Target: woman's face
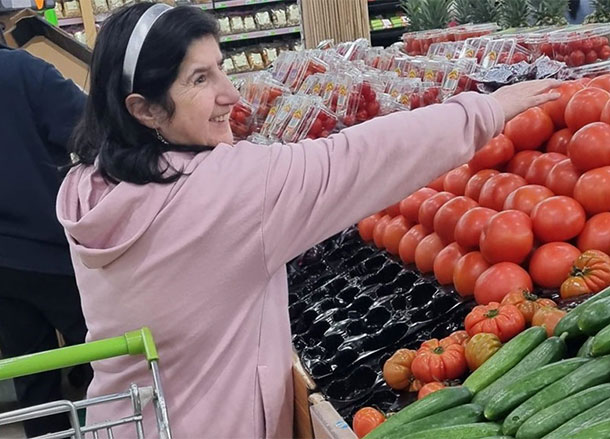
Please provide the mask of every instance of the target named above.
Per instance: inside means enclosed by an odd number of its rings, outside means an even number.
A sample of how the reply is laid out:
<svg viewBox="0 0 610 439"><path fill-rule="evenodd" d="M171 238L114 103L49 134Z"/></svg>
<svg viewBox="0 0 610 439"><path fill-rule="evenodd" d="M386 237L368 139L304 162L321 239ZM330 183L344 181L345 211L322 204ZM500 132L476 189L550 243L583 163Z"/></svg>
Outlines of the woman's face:
<svg viewBox="0 0 610 439"><path fill-rule="evenodd" d="M214 147L221 143L233 144L233 137L229 123L229 117L232 107L239 100L239 94L221 68L222 64L222 55L214 36L207 36L193 42L190 46L180 66L178 76L170 88L169 94L175 105L174 117L164 120L159 129L162 136L173 144L210 146Z"/></svg>

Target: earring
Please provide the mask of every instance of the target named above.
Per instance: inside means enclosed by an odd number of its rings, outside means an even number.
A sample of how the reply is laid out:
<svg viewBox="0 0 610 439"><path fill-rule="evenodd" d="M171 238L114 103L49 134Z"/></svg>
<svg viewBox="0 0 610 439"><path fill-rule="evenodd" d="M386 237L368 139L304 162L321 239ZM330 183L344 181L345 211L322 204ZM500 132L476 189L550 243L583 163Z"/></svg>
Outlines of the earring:
<svg viewBox="0 0 610 439"><path fill-rule="evenodd" d="M161 142L166 145L170 144L169 143L161 134L157 128L155 128L155 131L157 139Z"/></svg>

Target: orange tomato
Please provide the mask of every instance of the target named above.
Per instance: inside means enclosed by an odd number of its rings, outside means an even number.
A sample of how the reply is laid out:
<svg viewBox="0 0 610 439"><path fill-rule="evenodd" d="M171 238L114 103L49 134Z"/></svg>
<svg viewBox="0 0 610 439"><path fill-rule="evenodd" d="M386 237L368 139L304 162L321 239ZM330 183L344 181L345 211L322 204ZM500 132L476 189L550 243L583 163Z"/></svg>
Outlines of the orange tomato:
<svg viewBox="0 0 610 439"><path fill-rule="evenodd" d="M532 326L541 326L545 328L548 336L549 337L553 336L554 329L559 321L567 314L566 311L561 310L554 307L542 307L538 310L537 310L532 319Z"/></svg>
<svg viewBox="0 0 610 439"><path fill-rule="evenodd" d="M448 192L439 192L421 203L418 214L419 223L423 225L428 230L434 230L434 217L439 209L448 201L456 196Z"/></svg>
<svg viewBox="0 0 610 439"><path fill-rule="evenodd" d="M437 382L431 382L426 384L419 390L417 398L418 400L423 398L430 394L442 389L446 387L443 383Z"/></svg>
<svg viewBox="0 0 610 439"><path fill-rule="evenodd" d="M554 165L568 158L567 156L563 154L550 152L543 154L535 159L529 167L525 177L526 181L530 184L544 185L548 174Z"/></svg>
<svg viewBox="0 0 610 439"><path fill-rule="evenodd" d="M381 412L374 408L370 407L364 407L356 412L354 416L352 425L354 433L360 438L363 438L386 420L385 416Z"/></svg>
<svg viewBox="0 0 610 439"><path fill-rule="evenodd" d="M451 340L456 343L464 345L467 343L470 337L466 331L464 330L457 330L459 331L455 331L445 338Z"/></svg>
<svg viewBox="0 0 610 439"><path fill-rule="evenodd" d="M447 339L440 340L432 339L423 343L419 349L411 366L414 376L421 381L425 383L455 379L460 377L467 371L467 366L464 354L464 346Z"/></svg>
<svg viewBox="0 0 610 439"><path fill-rule="evenodd" d="M505 201L509 194L519 187L524 186L527 184L526 180L518 175L506 173L501 173L490 178L482 187L479 197L479 204L484 207L492 208L498 211L502 210Z"/></svg>
<svg viewBox="0 0 610 439"><path fill-rule="evenodd" d="M384 363L383 370L383 377L390 388L397 390L402 390L407 388L411 383L412 379L411 364L416 354L416 350L403 349L399 349Z"/></svg>
<svg viewBox="0 0 610 439"><path fill-rule="evenodd" d="M583 229L586 221L586 214L581 204L571 197L561 196L554 196L541 201L532 209L531 216L534 233L539 240L543 242L566 241L571 239L579 235Z"/></svg>
<svg viewBox="0 0 610 439"><path fill-rule="evenodd" d="M468 249L474 249L478 248L482 231L489 221L497 212L495 210L483 207L476 207L469 210L463 215L456 224L454 233L456 242L462 247Z"/></svg>
<svg viewBox="0 0 610 439"><path fill-rule="evenodd" d="M588 214L593 215L599 213L610 211L610 166L606 166L595 169L586 172L580 176L574 188L574 197L584 208Z"/></svg>
<svg viewBox="0 0 610 439"><path fill-rule="evenodd" d="M516 306L525 318L527 324L531 324L534 314L539 308L544 306L549 307L557 307L556 303L550 299L540 298L528 290L522 289L515 289L508 293L501 302L501 304L510 304Z"/></svg>
<svg viewBox="0 0 610 439"><path fill-rule="evenodd" d="M528 215L523 212L515 210L509 210L500 212L493 216L485 226L482 231L479 244L481 252L485 259L491 263L506 262L511 262L521 264L525 260L532 250L534 242L534 233L532 229L532 221Z"/></svg>
<svg viewBox="0 0 610 439"><path fill-rule="evenodd" d="M491 302L487 305L478 305L465 317L465 329L472 338L475 334L484 333L488 333L495 334L503 343L509 340L524 330L526 323L524 317L516 306L508 304L503 305L496 302Z"/></svg>

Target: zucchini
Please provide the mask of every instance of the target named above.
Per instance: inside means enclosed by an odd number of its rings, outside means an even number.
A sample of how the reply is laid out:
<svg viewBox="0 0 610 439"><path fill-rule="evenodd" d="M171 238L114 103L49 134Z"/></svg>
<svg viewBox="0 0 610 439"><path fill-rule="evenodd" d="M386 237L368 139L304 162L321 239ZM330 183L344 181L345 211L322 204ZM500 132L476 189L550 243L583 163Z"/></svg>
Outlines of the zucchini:
<svg viewBox="0 0 610 439"><path fill-rule="evenodd" d="M394 415L390 417L366 436L367 439L380 439L385 438L387 433L398 427L417 420L460 405L465 404L470 402L472 398L472 393L466 388L462 386L448 387L432 393L420 400L416 401L404 408Z"/></svg>
<svg viewBox="0 0 610 439"><path fill-rule="evenodd" d="M537 439L554 430L569 420L597 404L610 398L610 384L606 383L583 390L569 397L547 407L537 413L528 419L518 430L516 436L517 439Z"/></svg>
<svg viewBox="0 0 610 439"><path fill-rule="evenodd" d="M514 435L522 424L539 411L559 401L584 389L606 382L610 377L610 356L605 356L590 361L578 368L574 371L543 389L508 414L503 425L503 434Z"/></svg>
<svg viewBox="0 0 610 439"><path fill-rule="evenodd" d="M595 335L603 328L610 324L610 297L605 297L591 304L582 311L578 320L578 328L584 333L588 335Z"/></svg>
<svg viewBox="0 0 610 439"><path fill-rule="evenodd" d="M577 338L583 334L578 325L578 321L581 315L587 307L596 302L607 297L610 297L610 287L607 288L588 299L566 314L557 324L554 331L554 335L559 336L565 332L568 332L567 339Z"/></svg>
<svg viewBox="0 0 610 439"><path fill-rule="evenodd" d="M504 345L490 358L477 369L464 381L463 386L468 388L475 394L482 390L507 372L529 353L546 339L546 330L542 327L534 326L522 332Z"/></svg>
<svg viewBox="0 0 610 439"><path fill-rule="evenodd" d="M495 435L501 434L501 424L487 422L489 423L475 423L456 426L436 428L417 433L407 435L403 436L403 439L480 439Z"/></svg>
<svg viewBox="0 0 610 439"><path fill-rule="evenodd" d="M578 349L577 356L580 357L591 357L592 355L592 346L594 338L595 337L589 337L583 344L579 350Z"/></svg>
<svg viewBox="0 0 610 439"><path fill-rule="evenodd" d="M406 435L436 428L475 423L483 420L483 411L482 407L476 404L466 404L445 410L409 423L396 426L393 430L386 431L384 437L388 439L401 439Z"/></svg>
<svg viewBox="0 0 610 439"><path fill-rule="evenodd" d="M602 329L598 334L594 336L591 349L591 355L595 357L609 353L610 353L610 325Z"/></svg>
<svg viewBox="0 0 610 439"><path fill-rule="evenodd" d="M559 360L565 355L566 349L566 345L562 338L558 337L550 337L539 345L532 351L523 358L520 362L491 384L482 390L474 396L473 402L482 405L484 408L487 404L499 391L525 374L548 364Z"/></svg>
<svg viewBox="0 0 610 439"><path fill-rule="evenodd" d="M600 402L600 403L578 415L543 437L543 439L564 439L571 434L598 422L610 418L610 399Z"/></svg>
<svg viewBox="0 0 610 439"><path fill-rule="evenodd" d="M590 426L580 430L575 433L571 434L570 439L604 439L610 437L610 420L605 420L594 424Z"/></svg>
<svg viewBox="0 0 610 439"><path fill-rule="evenodd" d="M567 375L591 360L584 358L571 358L547 365L537 370L532 371L516 380L505 388L500 390L490 401L486 406L484 413L486 418L490 420L496 420L504 416L532 396L542 389Z"/></svg>

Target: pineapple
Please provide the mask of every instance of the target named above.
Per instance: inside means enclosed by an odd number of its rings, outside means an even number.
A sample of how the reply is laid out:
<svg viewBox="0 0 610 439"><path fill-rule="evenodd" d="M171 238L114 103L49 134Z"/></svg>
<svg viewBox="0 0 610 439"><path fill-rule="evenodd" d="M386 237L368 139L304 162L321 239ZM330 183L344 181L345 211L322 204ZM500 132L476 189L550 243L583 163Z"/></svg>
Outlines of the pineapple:
<svg viewBox="0 0 610 439"><path fill-rule="evenodd" d="M421 8L424 0L401 0L401 6L407 15L409 22L408 31L418 31L423 30L422 13Z"/></svg>
<svg viewBox="0 0 610 439"><path fill-rule="evenodd" d="M449 8L453 0L402 0L402 6L411 21L410 31L445 28L450 20Z"/></svg>
<svg viewBox="0 0 610 439"><path fill-rule="evenodd" d="M530 13L530 6L527 0L503 0L500 6L500 24L505 28L527 27Z"/></svg>
<svg viewBox="0 0 610 439"><path fill-rule="evenodd" d="M586 17L584 23L606 23L610 22L610 0L592 0L592 5L594 8L594 12Z"/></svg>
<svg viewBox="0 0 610 439"><path fill-rule="evenodd" d="M487 23L498 22L499 16L499 0L470 0L471 20L475 23Z"/></svg>
<svg viewBox="0 0 610 439"><path fill-rule="evenodd" d="M471 22L472 0L454 0L452 10L455 21L459 24L465 24Z"/></svg>
<svg viewBox="0 0 610 439"><path fill-rule="evenodd" d="M535 25L543 26L548 25L564 25L568 24L567 19L565 18L568 8L568 0L530 0L530 5Z"/></svg>

